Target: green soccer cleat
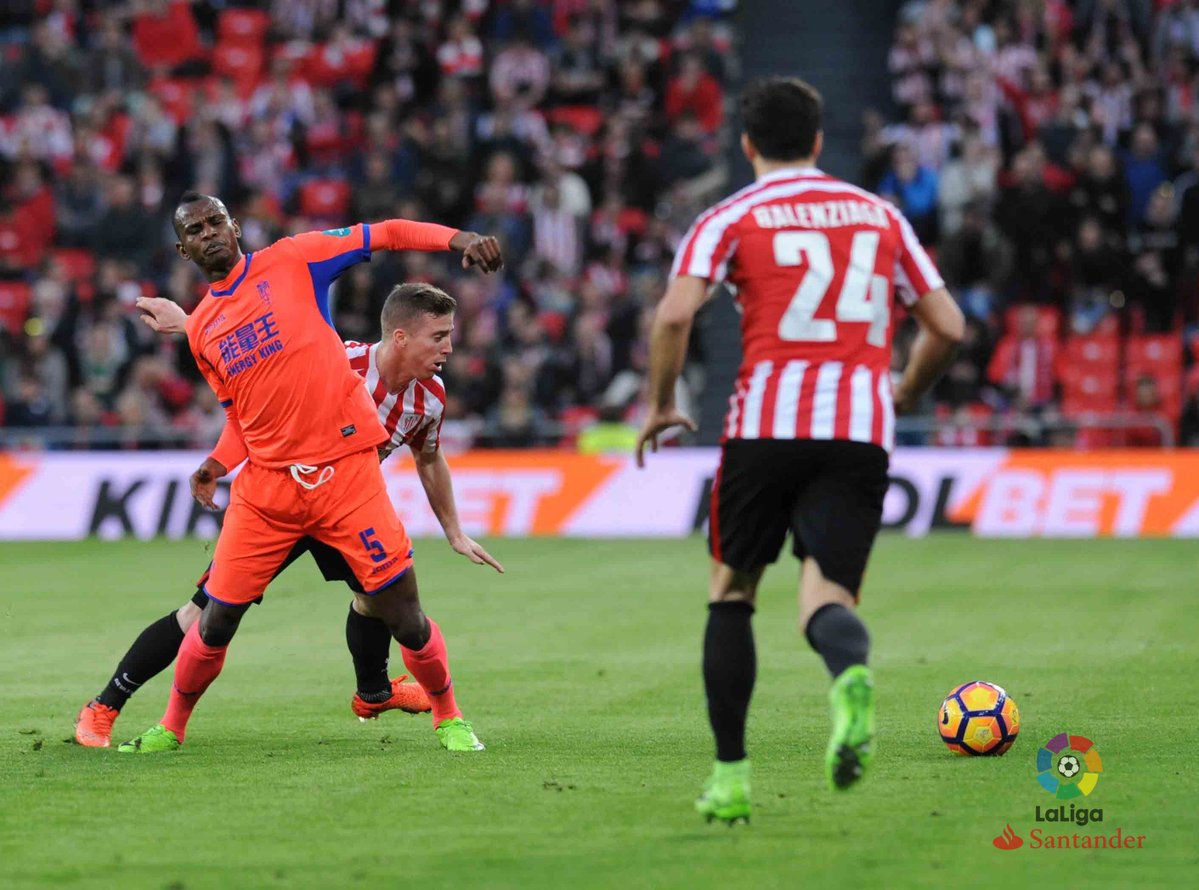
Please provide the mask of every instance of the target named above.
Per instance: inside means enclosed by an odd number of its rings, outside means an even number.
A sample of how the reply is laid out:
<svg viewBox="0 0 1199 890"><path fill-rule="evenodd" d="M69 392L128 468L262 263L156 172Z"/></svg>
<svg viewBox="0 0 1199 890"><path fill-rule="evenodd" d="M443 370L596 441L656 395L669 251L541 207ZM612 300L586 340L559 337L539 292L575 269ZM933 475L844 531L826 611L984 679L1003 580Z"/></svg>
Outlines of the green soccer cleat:
<svg viewBox="0 0 1199 890"><path fill-rule="evenodd" d="M731 826L739 821L748 823L750 819L750 761L746 758L735 762L725 762L717 761L703 791L695 803L695 810L705 817L708 822L718 819Z"/></svg>
<svg viewBox="0 0 1199 890"><path fill-rule="evenodd" d="M140 754L147 754L174 751L181 747L181 743L174 732L165 728L162 724L158 724L137 737L121 744L118 748L119 753Z"/></svg>
<svg viewBox="0 0 1199 890"><path fill-rule="evenodd" d="M872 673L866 665L853 665L834 680L829 696L832 713L833 727L826 754L826 774L830 788L845 790L860 780L873 759L873 740L875 725L874 687Z"/></svg>
<svg viewBox="0 0 1199 890"><path fill-rule="evenodd" d="M435 727L435 732L441 745L449 751L455 752L485 751L485 746L475 735L471 724L459 716L442 722Z"/></svg>

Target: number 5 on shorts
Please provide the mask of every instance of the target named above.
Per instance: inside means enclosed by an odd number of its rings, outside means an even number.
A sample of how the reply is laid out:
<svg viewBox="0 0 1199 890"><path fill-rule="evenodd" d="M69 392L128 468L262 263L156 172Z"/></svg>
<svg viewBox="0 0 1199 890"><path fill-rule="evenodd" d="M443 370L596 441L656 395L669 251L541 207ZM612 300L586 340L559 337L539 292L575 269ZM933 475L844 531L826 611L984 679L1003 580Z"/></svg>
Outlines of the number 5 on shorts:
<svg viewBox="0 0 1199 890"><path fill-rule="evenodd" d="M380 541L374 539L375 533L375 529L371 527L360 532L359 537L373 562L378 563L384 561L387 557L385 549L383 545Z"/></svg>

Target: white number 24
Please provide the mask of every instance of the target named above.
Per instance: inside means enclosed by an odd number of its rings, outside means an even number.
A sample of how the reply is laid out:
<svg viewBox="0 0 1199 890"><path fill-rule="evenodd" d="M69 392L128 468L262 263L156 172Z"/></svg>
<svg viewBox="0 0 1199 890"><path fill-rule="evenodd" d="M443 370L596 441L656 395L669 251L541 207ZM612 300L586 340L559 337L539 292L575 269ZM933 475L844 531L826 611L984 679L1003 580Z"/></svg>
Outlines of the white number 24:
<svg viewBox="0 0 1199 890"><path fill-rule="evenodd" d="M776 264L784 267L808 264L802 280L779 323L778 334L783 341L835 342L837 322L867 322L871 324L866 339L869 344L881 347L885 345L890 316L888 278L874 273L880 232L864 230L856 233L852 240L848 267L837 300L835 319L816 319L815 315L831 284L835 271L827 235L817 231L787 231L777 233L772 240Z"/></svg>

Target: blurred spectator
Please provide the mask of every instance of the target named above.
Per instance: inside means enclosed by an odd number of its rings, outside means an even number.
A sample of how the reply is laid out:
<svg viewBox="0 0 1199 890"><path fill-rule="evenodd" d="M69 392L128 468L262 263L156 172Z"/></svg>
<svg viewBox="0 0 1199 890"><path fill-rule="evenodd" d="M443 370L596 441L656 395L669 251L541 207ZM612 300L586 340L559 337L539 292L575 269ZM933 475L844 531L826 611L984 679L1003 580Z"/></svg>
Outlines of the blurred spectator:
<svg viewBox="0 0 1199 890"><path fill-rule="evenodd" d="M520 98L531 104L538 104L544 99L550 82L550 68L547 56L532 44L525 33L518 31L513 37L511 44L497 54L491 66L489 78L492 95L498 102Z"/></svg>
<svg viewBox="0 0 1199 890"><path fill-rule="evenodd" d="M483 45L473 32L469 20L462 16L458 16L450 21L446 40L437 51L437 60L444 75L472 78L482 75L484 60Z"/></svg>
<svg viewBox="0 0 1199 890"><path fill-rule="evenodd" d="M582 15L573 18L554 56L551 81L553 99L559 104L579 104L594 105L599 98L605 80L597 45L597 36L592 22Z"/></svg>
<svg viewBox="0 0 1199 890"><path fill-rule="evenodd" d="M1126 281L1120 242L1105 231L1095 217L1083 219L1078 229L1071 257L1070 286L1067 307L1070 313L1072 329L1079 333L1089 333L1111 309L1113 293Z"/></svg>
<svg viewBox="0 0 1199 890"><path fill-rule="evenodd" d="M554 40L553 25L545 4L534 2L534 0L511 0L498 8L492 29L492 36L500 43L517 39L523 39L542 49L550 48Z"/></svg>
<svg viewBox="0 0 1199 890"><path fill-rule="evenodd" d="M1128 223L1136 224L1143 220L1150 196L1157 187L1167 179L1165 158L1159 146L1158 137L1153 128L1147 124L1141 123L1133 131L1130 150L1124 157L1124 167L1130 195Z"/></svg>
<svg viewBox="0 0 1199 890"><path fill-rule="evenodd" d="M107 15L101 21L98 39L87 60L87 69L93 86L103 91L132 92L142 87L146 79L146 72L122 26L120 19L115 15Z"/></svg>
<svg viewBox="0 0 1199 890"><path fill-rule="evenodd" d="M578 273L582 259L582 225L580 217L564 206L559 190L555 183L547 183L538 192L532 206L533 232L533 255L549 264L553 270L563 275L572 276Z"/></svg>
<svg viewBox="0 0 1199 890"><path fill-rule="evenodd" d="M69 247L84 247L91 244L97 227L105 211L104 192L98 172L93 166L81 160L73 165L68 175L59 183L55 197L55 211L59 244Z"/></svg>
<svg viewBox="0 0 1199 890"><path fill-rule="evenodd" d="M909 145L900 142L893 150L892 164L879 185L880 195L896 203L906 216L922 241L935 241L937 229L937 211L938 179L934 170L919 166L915 153Z"/></svg>
<svg viewBox="0 0 1199 890"><path fill-rule="evenodd" d="M1099 143L1089 150L1086 165L1069 197L1071 208L1080 216L1093 216L1098 218L1106 230L1117 235L1124 233L1130 214L1131 205L1128 187L1117 166L1114 154L1108 146Z"/></svg>
<svg viewBox="0 0 1199 890"><path fill-rule="evenodd" d="M952 235L960 226L963 212L967 206L976 205L982 213L989 214L991 202L997 189L997 158L995 152L986 146L975 133L964 138L960 149L941 171L939 182L938 200L941 232L946 235Z"/></svg>
<svg viewBox="0 0 1199 890"><path fill-rule="evenodd" d="M686 112L694 115L704 133L711 135L716 133L723 121L723 94L718 81L705 70L702 60L697 55L688 53L680 61L678 73L669 81L666 91L665 106L668 122L675 125Z"/></svg>
<svg viewBox="0 0 1199 890"><path fill-rule="evenodd" d="M4 420L6 426L21 428L47 426L52 423L54 406L51 398L42 384L35 376L23 375L17 382L14 398L6 406Z"/></svg>
<svg viewBox="0 0 1199 890"><path fill-rule="evenodd" d="M58 165L67 163L74 149L69 115L50 104L50 95L46 87L39 83L28 83L23 87L21 101L5 129L0 130L0 153L10 158L24 156Z"/></svg>
<svg viewBox="0 0 1199 890"><path fill-rule="evenodd" d="M1000 388L1021 408L1037 408L1046 406L1054 397L1054 368L1058 350L1057 343L1050 337L1038 333L1038 314L1034 306L1022 308L1018 315L1016 330L1003 336L997 345L987 371L987 380Z"/></svg>
<svg viewBox="0 0 1199 890"><path fill-rule="evenodd" d="M140 271L146 272L157 242L155 221L137 204L134 183L128 176L117 176L110 181L107 191L107 207L94 234L92 245L97 252L109 258L131 262Z"/></svg>
<svg viewBox="0 0 1199 890"><path fill-rule="evenodd" d="M994 216L999 226L1015 247L1018 286L1027 297L1043 297L1055 246L1065 223L1065 203L1046 186L1042 156L1025 149L1015 157L1012 166L1012 182L1001 190Z"/></svg>
<svg viewBox="0 0 1199 890"><path fill-rule="evenodd" d="M960 223L956 230L941 240L938 253L938 266L948 286L969 317L988 320L1001 305L1013 270L1014 251L1011 244L989 217L983 204L968 204L963 210Z"/></svg>

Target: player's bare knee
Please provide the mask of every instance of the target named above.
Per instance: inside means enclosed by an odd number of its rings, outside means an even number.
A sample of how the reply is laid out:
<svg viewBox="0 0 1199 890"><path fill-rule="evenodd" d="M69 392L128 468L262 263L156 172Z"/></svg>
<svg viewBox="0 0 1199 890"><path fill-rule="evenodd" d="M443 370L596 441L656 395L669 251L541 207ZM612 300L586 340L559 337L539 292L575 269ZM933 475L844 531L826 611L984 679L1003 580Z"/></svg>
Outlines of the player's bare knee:
<svg viewBox="0 0 1199 890"><path fill-rule="evenodd" d="M746 571L735 569L722 563L713 561L710 581L709 602L745 602L753 604L756 598L756 592L764 567Z"/></svg>
<svg viewBox="0 0 1199 890"><path fill-rule="evenodd" d="M211 601L200 616L199 633L202 641L208 646L217 647L227 646L232 639L248 606L233 606Z"/></svg>
<svg viewBox="0 0 1199 890"><path fill-rule="evenodd" d="M851 608L856 608L856 599L853 593L843 586L825 577L814 559L809 558L804 561L799 590L799 600L800 610L798 628L801 633L805 632L811 618L823 605L838 604Z"/></svg>
<svg viewBox="0 0 1199 890"><path fill-rule="evenodd" d="M181 631L186 633L195 622L201 617L202 609L190 600L176 611L176 621Z"/></svg>

